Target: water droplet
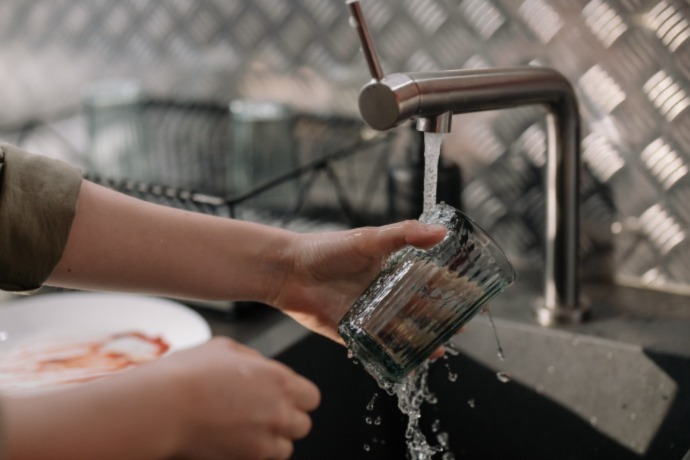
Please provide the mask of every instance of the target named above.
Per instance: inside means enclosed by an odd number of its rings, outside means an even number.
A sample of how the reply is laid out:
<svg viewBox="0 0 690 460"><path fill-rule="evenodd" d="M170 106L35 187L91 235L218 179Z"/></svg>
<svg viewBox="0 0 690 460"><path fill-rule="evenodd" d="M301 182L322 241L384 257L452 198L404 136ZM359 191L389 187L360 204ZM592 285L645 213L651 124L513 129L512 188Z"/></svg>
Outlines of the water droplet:
<svg viewBox="0 0 690 460"><path fill-rule="evenodd" d="M367 404L366 409L370 411L374 409L375 402L379 394L375 393L369 403Z"/></svg>
<svg viewBox="0 0 690 460"><path fill-rule="evenodd" d="M382 420L381 416L377 416L374 420L374 425L378 426L381 425L382 421Z"/></svg>
<svg viewBox="0 0 690 460"><path fill-rule="evenodd" d="M347 351L347 355L348 359L352 359L354 357L354 353L352 349L348 349Z"/></svg>
<svg viewBox="0 0 690 460"><path fill-rule="evenodd" d="M470 408L474 409L476 404L474 399L472 398L473 399L469 399L467 402Z"/></svg>
<svg viewBox="0 0 690 460"><path fill-rule="evenodd" d="M455 460L455 456L454 454L450 452L443 453L442 460Z"/></svg>
<svg viewBox="0 0 690 460"><path fill-rule="evenodd" d="M440 420L438 419L436 419L432 424L431 428L434 433L438 432L438 431L440 428Z"/></svg>
<svg viewBox="0 0 690 460"><path fill-rule="evenodd" d="M556 370L556 366L552 365L549 365L547 368L547 372L550 374L554 374Z"/></svg>
<svg viewBox="0 0 690 460"><path fill-rule="evenodd" d="M374 422L373 421L372 417L368 416L364 418L366 419L365 420L366 424L370 425Z"/></svg>
<svg viewBox="0 0 690 460"><path fill-rule="evenodd" d="M448 380L452 382L454 382L456 381L458 376L457 373L456 373L452 371L449 363L447 361L445 364L445 367L448 373Z"/></svg>
<svg viewBox="0 0 690 460"><path fill-rule="evenodd" d="M636 418L636 413L633 412L632 414L631 412L629 416L630 420L635 420Z"/></svg>
<svg viewBox="0 0 690 460"><path fill-rule="evenodd" d="M444 432L437 434L437 439L441 448L446 449L449 445L449 440L448 433Z"/></svg>
<svg viewBox="0 0 690 460"><path fill-rule="evenodd" d="M503 383L507 383L511 380L509 375L506 372L502 371L501 371L496 373L496 375L498 379L499 380Z"/></svg>
<svg viewBox="0 0 690 460"><path fill-rule="evenodd" d="M0 331L0 342L8 340L9 336L10 335L6 332L8 331Z"/></svg>
<svg viewBox="0 0 690 460"><path fill-rule="evenodd" d="M536 385L536 390L538 394L539 394L543 393L544 389L544 385L540 383Z"/></svg>
<svg viewBox="0 0 690 460"><path fill-rule="evenodd" d="M590 423L593 425L597 425L598 423L598 418L595 416L591 416L589 419Z"/></svg>
<svg viewBox="0 0 690 460"><path fill-rule="evenodd" d="M481 311L487 314L492 328L497 347L497 355L500 360L503 361L505 360L505 356L498 334L491 312L487 307Z"/></svg>
<svg viewBox="0 0 690 460"><path fill-rule="evenodd" d="M240 364L236 369L241 376L244 377L248 377L251 373L250 369L246 365L242 364Z"/></svg>
<svg viewBox="0 0 690 460"><path fill-rule="evenodd" d="M459 355L460 351L454 345L450 343L446 343L444 346L446 350L446 353L452 355L450 356L455 356Z"/></svg>
<svg viewBox="0 0 690 460"><path fill-rule="evenodd" d="M364 443L363 448L366 452L368 452L372 449L371 448L369 444L365 444Z"/></svg>

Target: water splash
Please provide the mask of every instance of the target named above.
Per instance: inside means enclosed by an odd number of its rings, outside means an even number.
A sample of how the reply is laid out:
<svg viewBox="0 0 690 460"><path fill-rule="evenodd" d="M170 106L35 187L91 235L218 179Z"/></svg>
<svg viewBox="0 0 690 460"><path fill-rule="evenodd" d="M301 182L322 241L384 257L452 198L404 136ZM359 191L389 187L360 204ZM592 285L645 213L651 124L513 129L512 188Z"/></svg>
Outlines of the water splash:
<svg viewBox="0 0 690 460"><path fill-rule="evenodd" d="M398 406L402 413L408 416L408 420L405 435L409 459L417 460L431 460L435 454L447 450L447 446L431 446L420 429L421 407L422 403L428 400L432 394L428 386L428 372L430 363L428 359L414 372L399 383L388 386L387 390L398 397Z"/></svg>
<svg viewBox="0 0 690 460"><path fill-rule="evenodd" d="M456 346L449 342L444 345L447 354L452 356L456 356L460 354L460 350L456 348Z"/></svg>
<svg viewBox="0 0 690 460"><path fill-rule="evenodd" d="M499 372L498 371L496 375L498 379L498 380L502 382L502 383L506 383L510 382L511 378L510 377L506 372L502 371Z"/></svg>

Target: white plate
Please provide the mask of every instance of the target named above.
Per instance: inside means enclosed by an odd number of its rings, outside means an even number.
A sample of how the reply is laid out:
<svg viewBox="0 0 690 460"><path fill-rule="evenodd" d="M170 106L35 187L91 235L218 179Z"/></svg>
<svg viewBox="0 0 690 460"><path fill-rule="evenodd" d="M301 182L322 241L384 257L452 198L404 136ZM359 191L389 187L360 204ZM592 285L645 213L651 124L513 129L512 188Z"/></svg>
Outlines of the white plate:
<svg viewBox="0 0 690 460"><path fill-rule="evenodd" d="M127 369L171 352L201 344L211 337L210 327L200 315L183 305L169 300L145 296L78 292L39 295L0 304L0 394L24 394L77 384Z"/></svg>

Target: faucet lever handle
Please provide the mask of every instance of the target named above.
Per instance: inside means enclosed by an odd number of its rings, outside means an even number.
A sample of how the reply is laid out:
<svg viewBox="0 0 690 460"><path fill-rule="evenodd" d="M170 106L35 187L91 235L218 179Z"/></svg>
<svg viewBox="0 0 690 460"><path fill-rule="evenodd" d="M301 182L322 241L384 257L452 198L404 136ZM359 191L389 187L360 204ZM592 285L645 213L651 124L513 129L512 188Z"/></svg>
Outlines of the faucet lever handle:
<svg viewBox="0 0 690 460"><path fill-rule="evenodd" d="M378 57L374 48L372 40L358 0L347 0L347 4L351 14L350 23L357 30L365 58L368 65L371 76L377 81L383 80L384 75Z"/></svg>

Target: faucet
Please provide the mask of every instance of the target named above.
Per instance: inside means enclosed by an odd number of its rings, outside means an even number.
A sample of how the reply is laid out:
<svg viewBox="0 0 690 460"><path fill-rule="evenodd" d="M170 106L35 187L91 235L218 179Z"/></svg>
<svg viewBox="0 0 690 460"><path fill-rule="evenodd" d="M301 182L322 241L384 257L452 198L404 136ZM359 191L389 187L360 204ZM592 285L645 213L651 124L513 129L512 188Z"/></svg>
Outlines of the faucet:
<svg viewBox="0 0 690 460"><path fill-rule="evenodd" d="M578 277L580 141L580 124L577 98L569 81L560 73L552 69L534 66L404 73L395 73L384 76L358 0L346 0L351 16L351 23L357 30L372 80L362 88L359 98L359 110L364 121L375 130L388 130L414 118L417 129L424 132L447 133L451 130L452 115L538 104L546 107L547 145L547 160L545 166L546 229L545 234L544 295L534 307L538 323L544 326L582 322L588 313L588 305L580 297Z"/></svg>

